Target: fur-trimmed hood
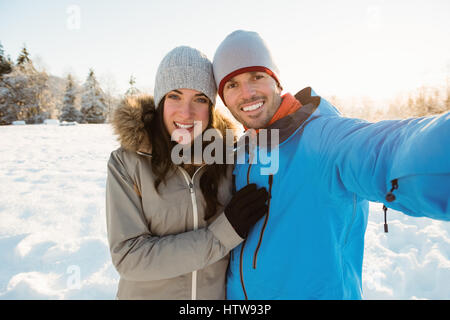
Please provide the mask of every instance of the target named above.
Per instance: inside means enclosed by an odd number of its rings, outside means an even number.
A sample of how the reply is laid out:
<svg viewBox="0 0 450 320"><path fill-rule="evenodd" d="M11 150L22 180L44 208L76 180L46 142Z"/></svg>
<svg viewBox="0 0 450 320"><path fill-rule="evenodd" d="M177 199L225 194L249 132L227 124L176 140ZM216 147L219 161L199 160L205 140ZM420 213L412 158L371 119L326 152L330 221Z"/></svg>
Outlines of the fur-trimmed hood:
<svg viewBox="0 0 450 320"><path fill-rule="evenodd" d="M155 113L155 106L153 97L149 95L142 95L135 97L128 97L122 100L118 107L114 112L112 120L112 124L115 134L118 135L118 139L122 147L127 150L135 152L140 152L151 153L151 142L144 127L144 120L148 122ZM217 110L213 108L216 120L216 127L225 137L226 129L230 129L233 130L234 136L233 142L236 140L237 132L237 127L232 121Z"/></svg>

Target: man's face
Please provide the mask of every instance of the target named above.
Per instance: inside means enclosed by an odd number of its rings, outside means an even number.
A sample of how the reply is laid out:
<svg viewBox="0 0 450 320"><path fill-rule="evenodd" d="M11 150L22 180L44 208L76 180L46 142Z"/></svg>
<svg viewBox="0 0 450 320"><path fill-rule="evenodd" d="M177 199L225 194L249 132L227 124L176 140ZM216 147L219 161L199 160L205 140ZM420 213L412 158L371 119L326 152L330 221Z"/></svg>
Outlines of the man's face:
<svg viewBox="0 0 450 320"><path fill-rule="evenodd" d="M223 91L223 97L226 105L234 117L247 128L251 128L255 129L264 128L269 122L281 104L281 90L276 81L271 76L264 72L248 72L237 75L225 83Z"/></svg>

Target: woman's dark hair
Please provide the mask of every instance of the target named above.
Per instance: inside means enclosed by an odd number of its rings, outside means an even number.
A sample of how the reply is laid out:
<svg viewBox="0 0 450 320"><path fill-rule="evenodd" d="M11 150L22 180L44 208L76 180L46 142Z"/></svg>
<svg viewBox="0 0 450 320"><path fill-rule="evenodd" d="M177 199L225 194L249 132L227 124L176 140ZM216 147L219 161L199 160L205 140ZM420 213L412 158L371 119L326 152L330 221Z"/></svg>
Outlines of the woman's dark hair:
<svg viewBox="0 0 450 320"><path fill-rule="evenodd" d="M151 161L152 170L156 177L154 184L157 191L160 184L165 182L168 173L176 168L171 159L171 153L172 149L177 143L172 141L170 135L167 130L163 118L165 96L161 101L156 109L151 111L153 114L150 116L143 110L143 119L145 128L152 146L152 163ZM218 189L221 179L226 176L227 170L230 165L225 163L225 158L221 165L216 163L208 165L200 180L200 188L206 202L205 220L216 214L218 204L221 205L218 199ZM211 101L209 107L209 122L206 129L212 128L216 128L216 116ZM213 142L203 142L203 150L208 144ZM225 151L225 136L222 143Z"/></svg>

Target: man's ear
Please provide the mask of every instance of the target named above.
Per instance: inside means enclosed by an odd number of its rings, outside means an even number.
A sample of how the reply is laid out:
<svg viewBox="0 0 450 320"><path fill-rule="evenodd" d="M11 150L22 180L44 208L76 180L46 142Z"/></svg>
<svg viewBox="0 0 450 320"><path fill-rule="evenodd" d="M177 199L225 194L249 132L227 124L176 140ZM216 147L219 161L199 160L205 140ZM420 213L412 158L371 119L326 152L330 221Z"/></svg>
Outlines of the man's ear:
<svg viewBox="0 0 450 320"><path fill-rule="evenodd" d="M279 90L279 91L280 96L283 89L281 85L277 82L277 86Z"/></svg>

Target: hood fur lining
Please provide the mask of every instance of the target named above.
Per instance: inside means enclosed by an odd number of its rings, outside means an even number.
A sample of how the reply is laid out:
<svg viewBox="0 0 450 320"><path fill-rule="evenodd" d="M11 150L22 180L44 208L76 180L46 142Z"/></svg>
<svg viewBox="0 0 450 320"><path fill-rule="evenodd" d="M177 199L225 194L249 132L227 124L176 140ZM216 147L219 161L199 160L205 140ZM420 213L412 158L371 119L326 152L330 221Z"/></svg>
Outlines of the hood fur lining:
<svg viewBox="0 0 450 320"><path fill-rule="evenodd" d="M151 153L151 142L149 141L147 133L144 127L144 123L143 118L145 117L147 121L154 116L155 110L155 106L153 97L149 95L142 95L135 97L128 97L123 99L113 114L112 121L111 121L114 132L118 137L118 141L124 149L135 152ZM233 141L236 142L237 130L236 125L229 119L213 107L216 120L216 127L225 137L226 129L229 129L233 130L234 137Z"/></svg>

